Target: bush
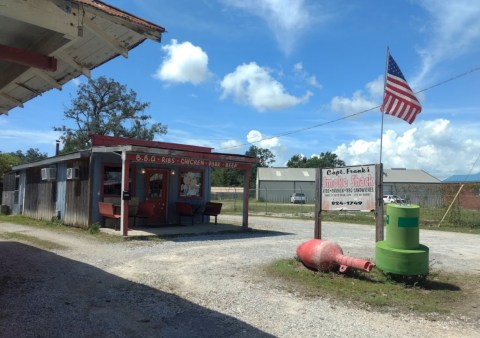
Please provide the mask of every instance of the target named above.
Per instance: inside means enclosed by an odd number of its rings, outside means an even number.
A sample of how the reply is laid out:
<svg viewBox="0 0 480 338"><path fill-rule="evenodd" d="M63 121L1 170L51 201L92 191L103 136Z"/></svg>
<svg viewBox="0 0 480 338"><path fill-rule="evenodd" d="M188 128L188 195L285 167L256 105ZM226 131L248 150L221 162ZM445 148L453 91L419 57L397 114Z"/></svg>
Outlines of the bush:
<svg viewBox="0 0 480 338"><path fill-rule="evenodd" d="M100 232L100 226L101 228L100 224L96 223L93 223L95 224L91 224L88 228L88 230L87 228L88 233L92 234L96 234Z"/></svg>

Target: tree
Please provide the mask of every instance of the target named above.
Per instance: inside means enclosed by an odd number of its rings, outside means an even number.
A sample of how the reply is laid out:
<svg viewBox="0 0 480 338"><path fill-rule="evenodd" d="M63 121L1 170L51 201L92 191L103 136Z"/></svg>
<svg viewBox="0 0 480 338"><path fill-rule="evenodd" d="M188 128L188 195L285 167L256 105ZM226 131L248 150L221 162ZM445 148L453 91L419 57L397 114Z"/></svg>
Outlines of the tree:
<svg viewBox="0 0 480 338"><path fill-rule="evenodd" d="M324 153L323 152L318 156L314 156L307 160L303 155L299 154L293 156L287 163L287 167L292 168L319 168L338 167L345 166L345 162L339 159L335 153L328 152Z"/></svg>
<svg viewBox="0 0 480 338"><path fill-rule="evenodd" d="M47 157L47 153L40 153L38 148L31 148L26 151L25 155L21 150L15 152L7 153L0 153L0 203L2 195L3 187L3 178L5 173L11 170L13 166L18 165L23 163L27 163L42 159Z"/></svg>
<svg viewBox="0 0 480 338"><path fill-rule="evenodd" d="M300 154L295 154L297 155L293 155L291 159L287 162L287 167L290 168L305 168L307 163L307 158Z"/></svg>
<svg viewBox="0 0 480 338"><path fill-rule="evenodd" d="M318 160L317 161L317 157L313 157L312 160L315 159L315 164L319 164L320 165L315 167L339 167L344 166L346 165L344 161L338 158L338 156L334 153L328 152L324 153L322 152L318 158Z"/></svg>
<svg viewBox="0 0 480 338"><path fill-rule="evenodd" d="M255 188L258 167L270 167L275 161L275 155L268 149L259 148L253 145L246 151L245 155L255 157L260 161L258 163L253 165L252 167L250 181L250 188Z"/></svg>
<svg viewBox="0 0 480 338"><path fill-rule="evenodd" d="M243 186L243 175L241 171L233 169L218 168L214 168L212 175L212 186L228 186L226 187L235 186ZM250 187L255 189L257 170L258 167L269 167L275 160L275 155L268 149L259 148L253 145L246 151L245 155L255 157L259 160L259 163L253 165L252 167L250 179Z"/></svg>
<svg viewBox="0 0 480 338"><path fill-rule="evenodd" d="M3 153L0 152L0 181L4 182L3 181L3 175L7 172L11 170L13 166L25 163L27 163L43 159L47 157L47 153L42 153L36 148L30 148L24 153L20 150L15 151L17 152Z"/></svg>
<svg viewBox="0 0 480 338"><path fill-rule="evenodd" d="M243 176L241 171L233 169L221 168L214 168L212 174L212 186L230 187L233 186L242 186L243 182Z"/></svg>
<svg viewBox="0 0 480 338"><path fill-rule="evenodd" d="M150 115L142 114L149 104L137 100L137 94L132 90L128 90L125 86L113 80L101 76L97 80L91 79L87 83L80 86L77 92L77 96L72 100L71 105L64 113L65 118L73 122L74 128L64 125L52 128L63 133L60 138L64 144L63 153L84 149L90 147L90 135L93 134L142 139L147 140L152 140L156 134L166 134L168 128L160 123L149 124Z"/></svg>
<svg viewBox="0 0 480 338"><path fill-rule="evenodd" d="M253 145L246 151L245 155L253 157L256 157L259 161L259 163L257 167L268 167L275 162L275 155L268 149L260 148Z"/></svg>
<svg viewBox="0 0 480 338"><path fill-rule="evenodd" d="M14 166L22 163L20 158L14 154L10 153L0 153L0 173L1 177L0 178L3 183L3 176L4 174L12 169L12 166Z"/></svg>
<svg viewBox="0 0 480 338"><path fill-rule="evenodd" d="M24 154L21 150L17 150L14 154L12 151L11 155L17 156L20 160L20 163L28 163L36 161L47 158L49 154L45 153L41 153L38 148L29 148Z"/></svg>

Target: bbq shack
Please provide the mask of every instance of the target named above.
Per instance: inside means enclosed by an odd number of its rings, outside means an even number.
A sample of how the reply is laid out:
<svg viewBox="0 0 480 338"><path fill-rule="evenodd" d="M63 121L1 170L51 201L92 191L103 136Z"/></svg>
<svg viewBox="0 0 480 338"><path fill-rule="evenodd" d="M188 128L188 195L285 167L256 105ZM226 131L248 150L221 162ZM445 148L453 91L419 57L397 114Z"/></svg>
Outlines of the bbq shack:
<svg viewBox="0 0 480 338"><path fill-rule="evenodd" d="M30 163L15 166L4 176L3 204L8 206L12 213L44 220L58 219L66 225L85 228L95 223L114 228L126 237L130 227L141 225L150 227L176 225L187 221L193 224L196 216L203 220L203 216L216 215L207 211L211 208L215 209L215 203L210 203L211 178L213 168L226 168L244 171L243 217L242 226L248 228L248 194L251 165L257 162L256 158L234 154L214 153L212 148L180 144L94 135L91 139L91 149L56 156Z"/></svg>

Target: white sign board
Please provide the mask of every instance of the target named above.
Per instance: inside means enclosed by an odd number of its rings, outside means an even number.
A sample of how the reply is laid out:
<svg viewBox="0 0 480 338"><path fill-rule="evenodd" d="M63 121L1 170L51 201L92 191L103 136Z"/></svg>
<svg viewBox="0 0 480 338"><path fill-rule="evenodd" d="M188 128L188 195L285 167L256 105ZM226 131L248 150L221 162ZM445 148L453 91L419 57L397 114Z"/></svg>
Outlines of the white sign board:
<svg viewBox="0 0 480 338"><path fill-rule="evenodd" d="M360 166L355 166L322 169L321 183L322 201L321 209L325 211L342 210L360 211L358 210L370 211L375 210L375 165L364 165Z"/></svg>

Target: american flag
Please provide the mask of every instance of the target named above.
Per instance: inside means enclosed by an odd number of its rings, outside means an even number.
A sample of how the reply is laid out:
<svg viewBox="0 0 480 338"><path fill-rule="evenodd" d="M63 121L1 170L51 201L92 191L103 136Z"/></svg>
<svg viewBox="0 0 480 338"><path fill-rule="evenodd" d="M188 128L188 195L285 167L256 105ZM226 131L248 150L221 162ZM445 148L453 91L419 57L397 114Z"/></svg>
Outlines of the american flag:
<svg viewBox="0 0 480 338"><path fill-rule="evenodd" d="M398 117L404 120L410 124L412 124L418 114L421 112L422 108L420 103L406 81L400 69L391 55L389 54L384 96L384 100L380 109L383 113Z"/></svg>

